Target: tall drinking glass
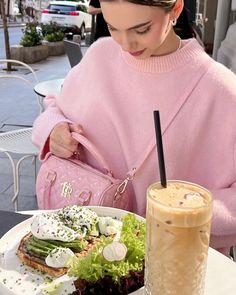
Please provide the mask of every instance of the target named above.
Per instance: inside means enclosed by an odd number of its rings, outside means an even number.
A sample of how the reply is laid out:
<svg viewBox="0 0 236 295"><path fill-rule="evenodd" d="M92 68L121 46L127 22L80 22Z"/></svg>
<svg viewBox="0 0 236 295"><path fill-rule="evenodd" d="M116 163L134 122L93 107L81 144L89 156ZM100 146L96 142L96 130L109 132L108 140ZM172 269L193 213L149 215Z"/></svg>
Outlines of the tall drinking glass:
<svg viewBox="0 0 236 295"><path fill-rule="evenodd" d="M212 196L210 192L201 186L188 182L172 180L167 182L167 188L163 188L160 183L155 183L148 188L147 193L147 207L146 218L147 228L145 278L145 295L203 295L208 250L212 212Z"/></svg>

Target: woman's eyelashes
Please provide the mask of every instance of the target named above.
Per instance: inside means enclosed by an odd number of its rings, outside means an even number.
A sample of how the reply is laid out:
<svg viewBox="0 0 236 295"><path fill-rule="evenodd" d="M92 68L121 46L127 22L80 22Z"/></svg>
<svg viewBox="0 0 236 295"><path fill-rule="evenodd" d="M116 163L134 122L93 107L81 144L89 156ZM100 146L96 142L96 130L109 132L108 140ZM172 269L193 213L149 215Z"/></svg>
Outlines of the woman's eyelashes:
<svg viewBox="0 0 236 295"><path fill-rule="evenodd" d="M136 33L139 34L144 34L149 32L151 28L151 26L149 26L145 28L140 30L136 30Z"/></svg>
<svg viewBox="0 0 236 295"><path fill-rule="evenodd" d="M150 26L144 28L134 29L135 32L140 35L144 34L149 32L151 28L151 24ZM118 30L112 27L108 24L107 23L108 30L114 32L112 31L116 31Z"/></svg>

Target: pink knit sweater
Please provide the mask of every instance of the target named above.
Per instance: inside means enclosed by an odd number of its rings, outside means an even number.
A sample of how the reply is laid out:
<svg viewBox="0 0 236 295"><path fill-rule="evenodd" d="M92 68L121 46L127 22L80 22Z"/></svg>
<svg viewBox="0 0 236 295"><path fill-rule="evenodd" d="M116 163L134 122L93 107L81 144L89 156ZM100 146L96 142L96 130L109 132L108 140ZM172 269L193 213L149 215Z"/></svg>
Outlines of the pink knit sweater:
<svg viewBox="0 0 236 295"><path fill-rule="evenodd" d="M213 61L202 49L194 39L184 41L184 47L170 55L159 57L153 57L143 60L138 60L126 53L110 38L104 38L92 45L89 49L79 65L73 68L66 78L61 93L58 97L51 95L44 99L48 109L34 122L33 141L41 147L41 159L44 159L47 152L45 143L51 131L56 124L62 121L72 121L82 125L86 136L95 144L109 164L115 176L119 178L124 178L126 174L155 142L153 122L153 110L160 109L167 174L168 179L178 179L195 182L210 189L214 195L214 212L211 245L216 248L229 246L236 243L236 78L233 73L221 65ZM136 174L132 184L135 195L135 212L141 215L145 215L146 202L146 189L152 183L159 180L156 150L153 148L141 169ZM89 163L96 166L94 160L88 156Z"/></svg>

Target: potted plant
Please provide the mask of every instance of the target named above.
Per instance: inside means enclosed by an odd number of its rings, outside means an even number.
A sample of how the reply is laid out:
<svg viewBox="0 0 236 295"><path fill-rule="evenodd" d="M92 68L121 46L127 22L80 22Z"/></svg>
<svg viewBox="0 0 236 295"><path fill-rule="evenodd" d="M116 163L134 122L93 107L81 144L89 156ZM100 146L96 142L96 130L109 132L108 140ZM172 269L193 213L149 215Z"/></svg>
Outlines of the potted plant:
<svg viewBox="0 0 236 295"><path fill-rule="evenodd" d="M20 46L12 46L11 49L11 55L13 59L16 59L24 62L29 64L37 62L47 58L48 56L48 49L47 47L42 45L43 36L42 35L41 29L38 24L37 22L29 22L23 30L23 36L21 40L20 41Z"/></svg>
<svg viewBox="0 0 236 295"><path fill-rule="evenodd" d="M59 27L59 26L56 22L51 22L47 24L41 24L43 39L44 37L44 41L43 43L48 46L49 54L50 55L60 55L65 53L65 50L63 40L65 36L64 30Z"/></svg>
<svg viewBox="0 0 236 295"><path fill-rule="evenodd" d="M27 23L25 28L21 31L23 31L23 37L21 38L20 45L24 46L25 47L32 47L40 45L42 45L43 35L42 37L41 29L38 24L37 22L31 22Z"/></svg>

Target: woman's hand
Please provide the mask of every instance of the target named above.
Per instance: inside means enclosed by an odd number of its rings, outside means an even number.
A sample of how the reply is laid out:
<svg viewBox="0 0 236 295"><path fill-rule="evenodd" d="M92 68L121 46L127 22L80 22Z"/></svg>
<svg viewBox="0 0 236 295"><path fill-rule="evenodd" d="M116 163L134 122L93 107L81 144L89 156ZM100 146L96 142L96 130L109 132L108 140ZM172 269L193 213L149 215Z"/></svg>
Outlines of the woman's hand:
<svg viewBox="0 0 236 295"><path fill-rule="evenodd" d="M81 125L71 124L64 122L56 125L52 131L49 138L49 148L50 152L59 157L65 158L69 158L70 157L74 154L78 152L78 143L73 137L72 139L71 132L83 133L83 130Z"/></svg>

